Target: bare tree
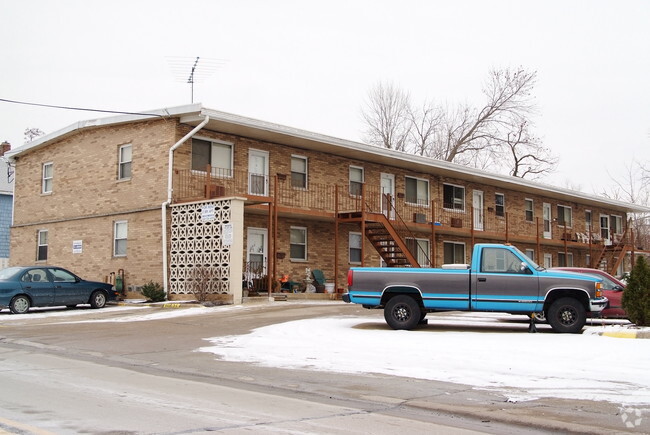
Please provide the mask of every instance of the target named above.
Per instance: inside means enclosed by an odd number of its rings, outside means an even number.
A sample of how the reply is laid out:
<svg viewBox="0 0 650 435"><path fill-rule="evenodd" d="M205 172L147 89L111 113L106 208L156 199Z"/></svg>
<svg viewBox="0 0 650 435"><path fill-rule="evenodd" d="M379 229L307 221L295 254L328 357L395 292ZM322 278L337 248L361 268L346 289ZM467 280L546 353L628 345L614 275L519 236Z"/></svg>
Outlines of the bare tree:
<svg viewBox="0 0 650 435"><path fill-rule="evenodd" d="M444 115L440 107L426 101L419 110L414 110L410 105L408 108L408 116L411 126L409 130L409 141L411 145L413 154L432 157L430 155L434 143L439 133Z"/></svg>
<svg viewBox="0 0 650 435"><path fill-rule="evenodd" d="M509 175L522 178L534 179L543 174L554 170L557 166L559 159L551 153L549 149L543 146L538 139L530 135L527 121L522 121L513 132L508 132L502 145L506 154L506 159L510 162L508 166L510 169Z"/></svg>
<svg viewBox="0 0 650 435"><path fill-rule="evenodd" d="M361 111L366 124L366 141L371 144L397 150L404 151L406 147L411 125L409 120L410 100L410 95L391 83L379 83L370 91L366 107Z"/></svg>
<svg viewBox="0 0 650 435"><path fill-rule="evenodd" d="M45 132L38 128L26 128L24 132L24 135L25 143L28 143L32 141L38 137L45 135Z"/></svg>

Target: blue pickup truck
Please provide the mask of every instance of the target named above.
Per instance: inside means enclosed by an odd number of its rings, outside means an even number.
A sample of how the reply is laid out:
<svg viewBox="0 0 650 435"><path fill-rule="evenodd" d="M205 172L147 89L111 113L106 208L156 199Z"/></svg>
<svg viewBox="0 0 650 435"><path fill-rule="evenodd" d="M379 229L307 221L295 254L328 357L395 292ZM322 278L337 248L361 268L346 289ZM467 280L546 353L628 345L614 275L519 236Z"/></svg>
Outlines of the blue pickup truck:
<svg viewBox="0 0 650 435"><path fill-rule="evenodd" d="M383 309L386 322L392 329L412 329L424 321L426 314L438 311L470 311L499 312L544 316L554 331L564 333L579 333L585 325L587 314L596 315L607 306L608 301L601 293L601 279L587 275L546 269L539 266L514 246L499 244L476 244L473 251L471 265L461 264L445 265L441 268L381 268L354 267L348 271L348 292L342 296L345 302L357 303L368 309Z"/></svg>

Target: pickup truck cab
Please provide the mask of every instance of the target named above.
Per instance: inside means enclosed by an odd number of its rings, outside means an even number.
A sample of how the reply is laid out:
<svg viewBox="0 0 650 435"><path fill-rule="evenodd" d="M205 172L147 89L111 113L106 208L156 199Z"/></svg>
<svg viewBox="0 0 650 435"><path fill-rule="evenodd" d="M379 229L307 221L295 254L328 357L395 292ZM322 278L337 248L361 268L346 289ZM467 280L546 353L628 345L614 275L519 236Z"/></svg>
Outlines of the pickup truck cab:
<svg viewBox="0 0 650 435"><path fill-rule="evenodd" d="M565 333L579 333L586 322L587 313L597 314L607 306L608 300L602 296L600 278L563 271L549 270L539 266L514 246L499 244L476 244L473 249L471 265L445 265L441 268L351 268L348 273L348 292L342 296L345 302L357 303L368 309L383 309L386 323L394 329L413 329L424 320L426 314L438 311L469 311L500 312L531 315L543 312L553 331Z"/></svg>

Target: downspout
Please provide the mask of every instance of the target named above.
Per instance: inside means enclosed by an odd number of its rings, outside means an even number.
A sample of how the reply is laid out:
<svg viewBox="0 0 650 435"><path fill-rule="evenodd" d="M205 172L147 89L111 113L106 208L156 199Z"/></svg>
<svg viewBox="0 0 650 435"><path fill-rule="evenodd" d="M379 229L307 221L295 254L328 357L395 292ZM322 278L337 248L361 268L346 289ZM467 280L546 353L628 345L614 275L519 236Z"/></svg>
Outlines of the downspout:
<svg viewBox="0 0 650 435"><path fill-rule="evenodd" d="M203 121L176 143L169 149L168 166L168 177L167 200L163 202L161 207L162 219L162 232L163 282L163 286L166 297L168 298L168 271L167 264L168 260L167 249L167 221L166 208L172 202L173 184L173 154L175 150L183 144L205 126L209 122L210 118L206 115Z"/></svg>

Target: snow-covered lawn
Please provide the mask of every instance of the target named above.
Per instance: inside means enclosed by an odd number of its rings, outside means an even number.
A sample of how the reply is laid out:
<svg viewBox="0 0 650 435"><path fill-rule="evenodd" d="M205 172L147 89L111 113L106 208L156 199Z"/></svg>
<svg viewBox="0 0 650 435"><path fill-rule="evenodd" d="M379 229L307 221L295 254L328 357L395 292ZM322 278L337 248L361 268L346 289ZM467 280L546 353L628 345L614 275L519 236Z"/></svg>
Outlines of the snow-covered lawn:
<svg viewBox="0 0 650 435"><path fill-rule="evenodd" d="M597 335L599 331L606 331L617 326L588 326L582 334L554 334L543 324L537 334L528 334L526 321L514 322L504 314L457 313L452 315L429 315L429 325L413 331L395 331L388 328L381 317L333 317L293 321L260 328L248 334L206 339L212 344L198 350L213 353L220 359L253 363L265 366L353 373L376 373L473 385L478 388L500 391L513 402L545 397L607 401L624 405L650 405L650 340L616 338Z"/></svg>

